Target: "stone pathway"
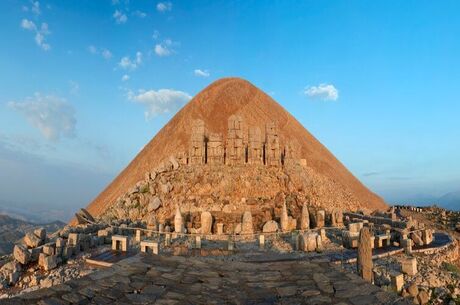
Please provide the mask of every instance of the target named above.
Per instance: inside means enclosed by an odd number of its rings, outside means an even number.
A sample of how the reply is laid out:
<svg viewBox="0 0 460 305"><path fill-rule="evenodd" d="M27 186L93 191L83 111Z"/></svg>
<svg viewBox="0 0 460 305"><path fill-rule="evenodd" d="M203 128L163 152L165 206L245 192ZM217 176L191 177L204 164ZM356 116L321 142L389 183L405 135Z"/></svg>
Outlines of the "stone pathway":
<svg viewBox="0 0 460 305"><path fill-rule="evenodd" d="M150 304L342 304L410 304L395 294L386 292L376 286L366 283L354 274L347 274L340 271L339 267L332 266L327 263L317 263L306 261L280 261L251 263L210 258L200 258L173 256L169 257L139 254L120 262L109 268L100 270L82 278L49 288L38 290L13 299L1 300L0 304Z"/></svg>

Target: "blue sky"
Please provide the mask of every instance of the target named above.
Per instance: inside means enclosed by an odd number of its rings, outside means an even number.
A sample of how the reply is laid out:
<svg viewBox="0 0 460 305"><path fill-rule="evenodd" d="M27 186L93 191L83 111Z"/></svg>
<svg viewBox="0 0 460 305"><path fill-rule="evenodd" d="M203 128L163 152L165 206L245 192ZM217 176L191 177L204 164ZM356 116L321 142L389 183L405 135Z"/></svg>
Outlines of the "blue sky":
<svg viewBox="0 0 460 305"><path fill-rule="evenodd" d="M271 95L337 156L361 181L390 202L406 200L424 196L429 198L460 190L460 165L458 161L460 146L460 105L457 98L460 75L460 21L457 17L459 1L133 1L30 1L6 0L0 2L2 45L0 49L0 205L11 207L25 205L32 209L52 211L56 217L67 217L76 207L85 206L141 149L187 100L213 81L225 76L237 76L247 79Z"/></svg>

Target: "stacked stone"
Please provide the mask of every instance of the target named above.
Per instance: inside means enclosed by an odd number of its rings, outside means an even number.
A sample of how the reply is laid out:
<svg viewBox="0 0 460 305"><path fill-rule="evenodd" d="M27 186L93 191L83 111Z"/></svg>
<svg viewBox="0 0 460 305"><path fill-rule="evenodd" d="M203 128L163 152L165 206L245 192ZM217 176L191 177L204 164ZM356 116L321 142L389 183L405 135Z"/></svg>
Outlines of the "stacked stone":
<svg viewBox="0 0 460 305"><path fill-rule="evenodd" d="M272 122L266 124L266 136L265 157L265 161L266 165L271 166L279 166L281 162L280 146L276 123Z"/></svg>
<svg viewBox="0 0 460 305"><path fill-rule="evenodd" d="M365 280L371 283L373 278L373 274L372 267L373 269L372 254L372 243L371 239L372 235L368 227L363 227L360 231L359 235L358 248L357 266L358 274Z"/></svg>
<svg viewBox="0 0 460 305"><path fill-rule="evenodd" d="M248 154L248 163L251 164L263 164L263 148L262 137L260 128L256 127L253 127L249 129Z"/></svg>
<svg viewBox="0 0 460 305"><path fill-rule="evenodd" d="M214 165L224 164L224 147L223 143L222 134L218 133L209 133L208 137L207 146L207 153L206 158L207 158L206 162L209 164Z"/></svg>
<svg viewBox="0 0 460 305"><path fill-rule="evenodd" d="M243 133L243 122L241 117L236 115L231 115L228 120L227 142L226 145L226 158L225 162L229 165L236 165L245 163L245 149Z"/></svg>
<svg viewBox="0 0 460 305"><path fill-rule="evenodd" d="M203 164L205 161L205 126L204 121L198 119L193 121L192 126L192 131L190 144L189 159L189 164Z"/></svg>

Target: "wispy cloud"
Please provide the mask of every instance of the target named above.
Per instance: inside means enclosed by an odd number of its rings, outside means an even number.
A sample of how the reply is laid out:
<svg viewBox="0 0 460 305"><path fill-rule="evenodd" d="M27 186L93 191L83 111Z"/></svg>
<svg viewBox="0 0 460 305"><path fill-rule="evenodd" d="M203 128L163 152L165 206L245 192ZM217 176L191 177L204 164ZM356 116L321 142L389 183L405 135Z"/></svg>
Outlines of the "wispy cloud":
<svg viewBox="0 0 460 305"><path fill-rule="evenodd" d="M366 177L377 176L381 174L380 172L365 172L367 173L363 173L362 176Z"/></svg>
<svg viewBox="0 0 460 305"><path fill-rule="evenodd" d="M130 76L126 74L124 74L121 79L123 82L128 81L130 78Z"/></svg>
<svg viewBox="0 0 460 305"><path fill-rule="evenodd" d="M30 31L35 32L35 37L34 37L36 44L40 47L45 51L50 50L51 46L46 42L46 38L50 33L49 28L47 23L41 23L41 26L39 27L32 21L27 19L23 19L21 22L21 27L26 30Z"/></svg>
<svg viewBox="0 0 460 305"><path fill-rule="evenodd" d="M210 76L210 74L208 70L195 69L194 72L195 76L201 77L205 77L206 78Z"/></svg>
<svg viewBox="0 0 460 305"><path fill-rule="evenodd" d="M155 44L154 51L157 56L164 57L172 55L176 51L172 48L180 43L176 42L174 42L170 39L165 39L163 42Z"/></svg>
<svg viewBox="0 0 460 305"><path fill-rule="evenodd" d="M30 7L25 5L22 6L22 10L25 12L29 12L29 11L33 13L33 14L37 16L41 14L40 4L39 1L30 1L31 5Z"/></svg>
<svg viewBox="0 0 460 305"><path fill-rule="evenodd" d="M172 3L168 1L164 2L159 2L156 7L157 11L164 13L163 12L171 11L172 9Z"/></svg>
<svg viewBox="0 0 460 305"><path fill-rule="evenodd" d="M52 95L44 95L37 93L32 97L26 98L23 102L9 101L8 106L12 109L23 115L30 124L38 129L46 139L53 141L59 141L61 137L66 137L70 138L75 137L76 131L76 123L75 110L72 105L63 98Z"/></svg>
<svg viewBox="0 0 460 305"><path fill-rule="evenodd" d="M331 84L326 84L324 83L317 86L310 86L305 89L304 94L312 98L318 99L326 101L336 101L339 97L339 93L337 89Z"/></svg>
<svg viewBox="0 0 460 305"><path fill-rule="evenodd" d="M134 59L132 59L128 56L123 57L120 61L118 65L123 69L128 70L134 70L138 68L138 66L142 64L142 53L138 51Z"/></svg>
<svg viewBox="0 0 460 305"><path fill-rule="evenodd" d="M147 15L148 14L144 12L139 10L137 10L133 12L132 15L133 15L140 18L145 18Z"/></svg>
<svg viewBox="0 0 460 305"><path fill-rule="evenodd" d="M115 10L114 15L113 13L113 18L114 18L117 24L123 24L127 22L128 18L123 12L119 10Z"/></svg>
<svg viewBox="0 0 460 305"><path fill-rule="evenodd" d="M93 45L91 45L87 48L90 53L96 55L101 55L103 58L108 60L108 59L112 58L113 54L112 53L109 49L103 48L99 48Z"/></svg>
<svg viewBox="0 0 460 305"><path fill-rule="evenodd" d="M131 91L128 92L128 99L134 102L142 104L146 107L145 116L147 120L158 115L169 113L174 113L179 110L182 106L192 98L188 93L181 91L170 89L160 89L156 91L154 90L141 90L136 94Z"/></svg>

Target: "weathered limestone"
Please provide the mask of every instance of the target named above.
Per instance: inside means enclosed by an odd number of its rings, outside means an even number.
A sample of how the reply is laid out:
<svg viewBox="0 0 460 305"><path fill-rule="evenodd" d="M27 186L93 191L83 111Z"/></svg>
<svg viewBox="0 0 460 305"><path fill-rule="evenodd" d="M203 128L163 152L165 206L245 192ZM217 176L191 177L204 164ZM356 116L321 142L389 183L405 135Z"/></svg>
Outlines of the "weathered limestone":
<svg viewBox="0 0 460 305"><path fill-rule="evenodd" d="M79 244L79 234L77 233L69 233L68 238L68 245L73 246L78 246Z"/></svg>
<svg viewBox="0 0 460 305"><path fill-rule="evenodd" d="M241 233L244 234L253 234L254 230L253 229L252 215L250 211L245 211L242 218Z"/></svg>
<svg viewBox="0 0 460 305"><path fill-rule="evenodd" d="M217 235L223 235L223 231L224 233L223 228L224 224L222 223L217 223Z"/></svg>
<svg viewBox="0 0 460 305"><path fill-rule="evenodd" d="M351 248L351 249L359 247L358 246L359 232L352 232L347 230L343 230L345 231L342 231L342 236L343 246L346 248Z"/></svg>
<svg viewBox="0 0 460 305"><path fill-rule="evenodd" d="M422 238L420 236L420 232L412 232L410 235L410 237L414 243L415 244L419 246L423 246L424 243L423 242Z"/></svg>
<svg viewBox="0 0 460 305"><path fill-rule="evenodd" d="M281 227L282 232L288 232L290 229L289 219L287 211L286 203L284 201L280 217L280 221Z"/></svg>
<svg viewBox="0 0 460 305"><path fill-rule="evenodd" d="M190 144L189 157L189 164L203 164L205 161L205 126L204 121L198 119L193 121L192 126L192 131Z"/></svg>
<svg viewBox="0 0 460 305"><path fill-rule="evenodd" d="M315 251L317 247L317 238L318 234L316 233L308 232L310 233L306 233L300 234L299 240L300 239L299 243L299 247L301 251L308 252Z"/></svg>
<svg viewBox="0 0 460 305"><path fill-rule="evenodd" d="M315 223L315 227L317 228L321 228L325 226L325 211L323 210L317 210L314 215Z"/></svg>
<svg viewBox="0 0 460 305"><path fill-rule="evenodd" d="M165 243L165 247L168 247L171 243L171 235L172 234L169 233L165 234L165 238L164 243Z"/></svg>
<svg viewBox="0 0 460 305"><path fill-rule="evenodd" d="M375 248L378 248L387 247L391 245L391 235L384 234L380 234L375 236Z"/></svg>
<svg viewBox="0 0 460 305"><path fill-rule="evenodd" d="M391 285L396 292L400 292L403 288L404 284L404 278L403 274L399 273L392 273L394 274L390 274L391 280Z"/></svg>
<svg viewBox="0 0 460 305"><path fill-rule="evenodd" d="M129 241L127 236L117 235L113 235L112 238L112 250L126 252L128 249Z"/></svg>
<svg viewBox="0 0 460 305"><path fill-rule="evenodd" d="M279 227L278 223L277 222L273 220L269 220L264 224L263 229L262 228L263 233L274 233L278 231Z"/></svg>
<svg viewBox="0 0 460 305"><path fill-rule="evenodd" d="M159 197L155 196L150 201L147 207L148 212L151 213L155 211L160 207L162 203Z"/></svg>
<svg viewBox="0 0 460 305"><path fill-rule="evenodd" d="M322 240L323 240L321 235L317 235L316 238L316 250L317 252L321 252L323 251L323 247Z"/></svg>
<svg viewBox="0 0 460 305"><path fill-rule="evenodd" d="M401 268L402 272L408 275L412 276L416 274L417 274L417 260L414 256L414 258L406 258L401 261Z"/></svg>
<svg viewBox="0 0 460 305"><path fill-rule="evenodd" d="M150 240L144 240L140 242L140 244L141 252L145 253L149 253L150 252L156 255L160 254L159 253L159 246L158 242Z"/></svg>
<svg viewBox="0 0 460 305"><path fill-rule="evenodd" d="M310 218L309 214L308 207L305 203L302 207L300 223L300 229L303 230L309 230L310 228Z"/></svg>
<svg viewBox="0 0 460 305"><path fill-rule="evenodd" d="M16 244L14 247L13 252L14 259L20 263L24 265L28 263L30 259L30 253L27 249L27 248L20 244Z"/></svg>
<svg viewBox="0 0 460 305"><path fill-rule="evenodd" d="M229 251L233 251L234 247L234 243L232 239L230 237L228 240L227 246L227 250Z"/></svg>
<svg viewBox="0 0 460 305"><path fill-rule="evenodd" d="M263 148L262 137L260 128L256 127L249 128L248 154L248 163L251 164L262 164L263 162Z"/></svg>
<svg viewBox="0 0 460 305"><path fill-rule="evenodd" d="M75 214L75 216L77 220L78 224L84 224L96 222L92 216L86 209L82 208Z"/></svg>
<svg viewBox="0 0 460 305"><path fill-rule="evenodd" d="M44 242L44 240L43 240L33 232L27 232L24 237L24 241L28 248L35 248L43 244Z"/></svg>
<svg viewBox="0 0 460 305"><path fill-rule="evenodd" d="M433 231L430 229L426 229L422 230L422 240L425 245L431 244L433 240Z"/></svg>
<svg viewBox="0 0 460 305"><path fill-rule="evenodd" d="M269 166L279 166L281 162L281 158L279 138L278 136L277 127L275 122L271 122L266 124L266 134L265 157L265 164Z"/></svg>
<svg viewBox="0 0 460 305"><path fill-rule="evenodd" d="M141 243L141 239L142 231L140 229L137 229L135 233L135 241L139 243L140 241Z"/></svg>
<svg viewBox="0 0 460 305"><path fill-rule="evenodd" d="M335 209L331 214L331 225L335 227L339 226L339 227L343 226L343 214L341 210Z"/></svg>
<svg viewBox="0 0 460 305"><path fill-rule="evenodd" d="M177 233L183 233L184 229L183 231L184 226L183 217L180 210L179 206L177 206L176 209L176 211L174 219L174 232Z"/></svg>
<svg viewBox="0 0 460 305"><path fill-rule="evenodd" d="M243 134L243 126L242 117L235 115L231 115L228 120L228 126L226 146L226 164L231 165L243 164L245 161L245 150Z"/></svg>
<svg viewBox="0 0 460 305"><path fill-rule="evenodd" d="M197 235L196 237L195 235L195 248L197 249L201 249L201 236Z"/></svg>
<svg viewBox="0 0 460 305"><path fill-rule="evenodd" d="M20 264L14 261L12 261L7 263L0 268L0 276L4 278L9 285L14 285L19 279L21 272L22 269Z"/></svg>
<svg viewBox="0 0 460 305"><path fill-rule="evenodd" d="M40 238L40 240L45 241L46 237L46 230L43 228L38 228L33 231L33 232L36 236Z"/></svg>
<svg viewBox="0 0 460 305"><path fill-rule="evenodd" d="M55 255L55 250L56 246L55 243L47 243L49 244L45 244L42 248L42 252L47 255Z"/></svg>
<svg viewBox="0 0 460 305"><path fill-rule="evenodd" d="M265 236L261 234L260 236L259 234L259 248L262 249L264 248L265 244Z"/></svg>
<svg viewBox="0 0 460 305"><path fill-rule="evenodd" d="M47 255L44 253L40 253L38 263L40 267L46 271L48 271L53 269L57 267L57 257L54 255Z"/></svg>
<svg viewBox="0 0 460 305"><path fill-rule="evenodd" d="M403 241L402 239L401 246L403 247L406 254L411 254L412 252L412 240L410 239L404 239Z"/></svg>
<svg viewBox="0 0 460 305"><path fill-rule="evenodd" d="M358 245L358 251L357 264L358 274L365 280L372 283L373 274L372 270L373 266L372 257L371 234L369 228L365 227L360 230Z"/></svg>
<svg viewBox="0 0 460 305"><path fill-rule="evenodd" d="M213 165L224 164L224 148L222 134L218 133L209 133L208 137L207 146L207 163Z"/></svg>
<svg viewBox="0 0 460 305"><path fill-rule="evenodd" d="M212 222L213 222L211 213L207 211L201 213L201 227L200 232L203 234L211 234L212 228Z"/></svg>
<svg viewBox="0 0 460 305"><path fill-rule="evenodd" d="M363 227L363 222L358 222L356 223L349 223L348 226L348 230L353 233L359 233L360 231Z"/></svg>

